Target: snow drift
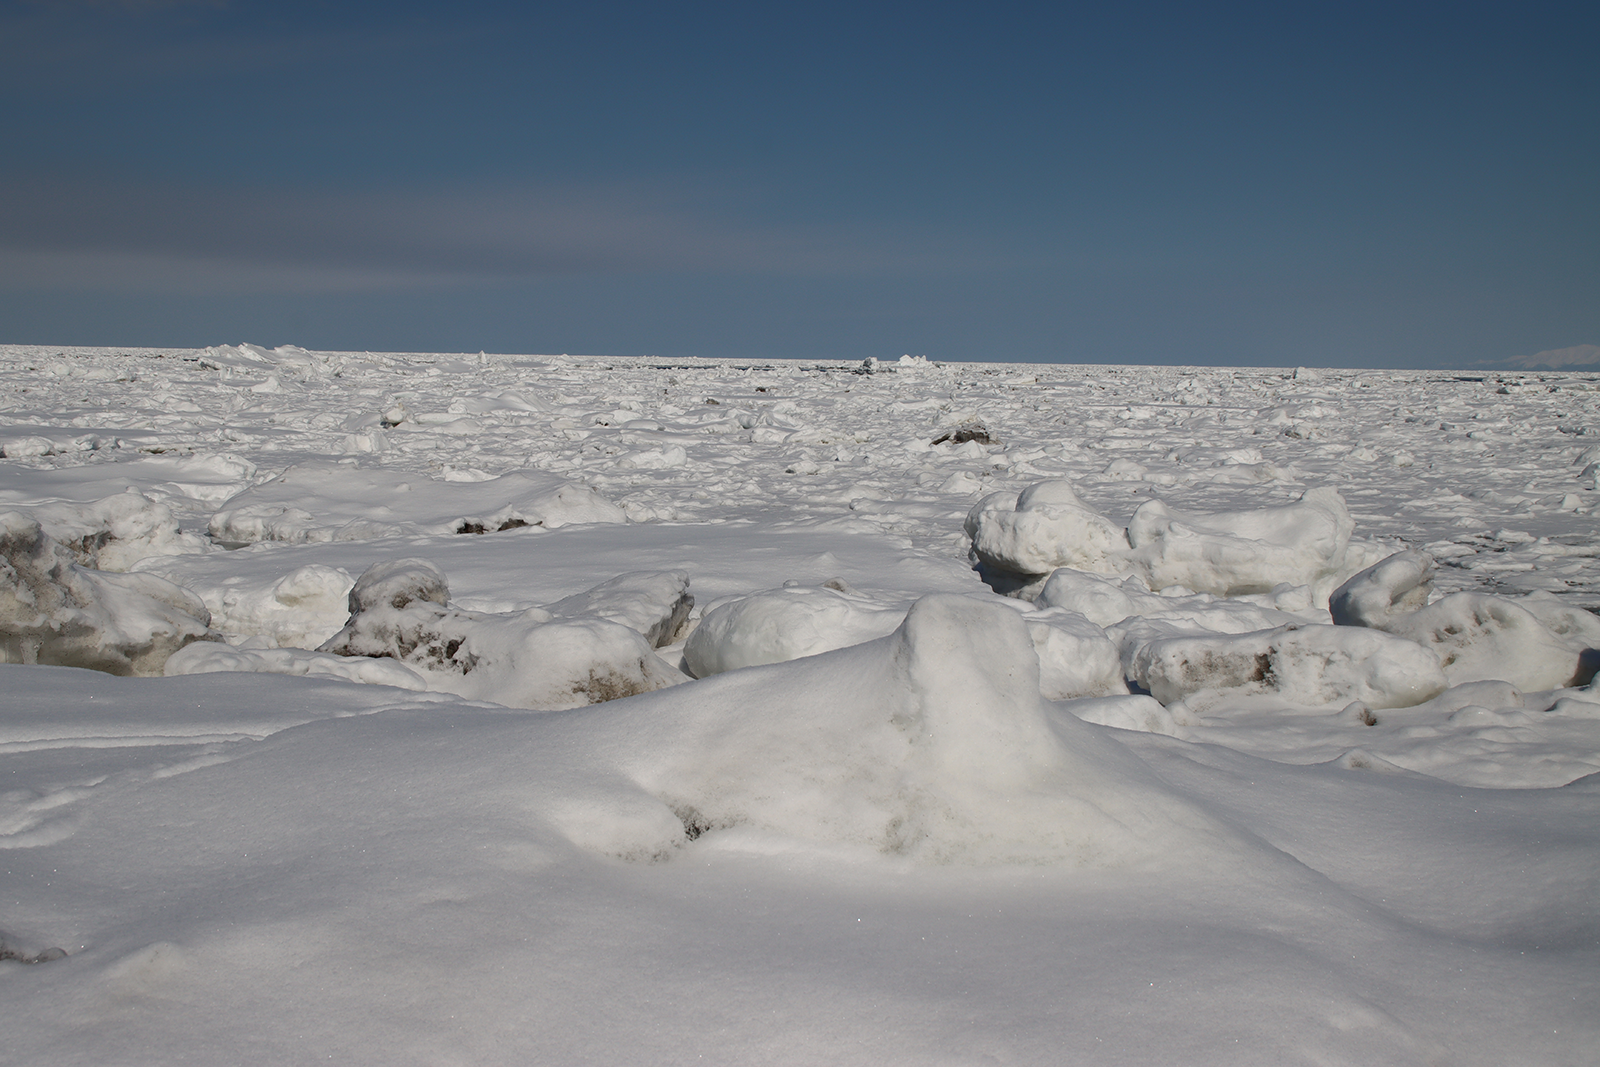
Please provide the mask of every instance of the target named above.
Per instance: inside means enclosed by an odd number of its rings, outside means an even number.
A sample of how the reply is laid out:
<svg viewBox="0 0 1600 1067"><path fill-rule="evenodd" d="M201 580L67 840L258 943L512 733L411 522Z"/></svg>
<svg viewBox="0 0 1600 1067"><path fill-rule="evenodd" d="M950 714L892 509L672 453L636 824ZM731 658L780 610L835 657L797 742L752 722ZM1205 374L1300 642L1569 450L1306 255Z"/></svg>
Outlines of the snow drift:
<svg viewBox="0 0 1600 1067"><path fill-rule="evenodd" d="M312 462L293 466L275 478L230 497L208 523L211 536L219 541L241 543L272 540L296 543L361 540L405 534L485 533L531 526L553 528L576 523L625 523L623 511L590 488L553 475L534 471L514 471L481 481L440 481L351 463Z"/></svg>

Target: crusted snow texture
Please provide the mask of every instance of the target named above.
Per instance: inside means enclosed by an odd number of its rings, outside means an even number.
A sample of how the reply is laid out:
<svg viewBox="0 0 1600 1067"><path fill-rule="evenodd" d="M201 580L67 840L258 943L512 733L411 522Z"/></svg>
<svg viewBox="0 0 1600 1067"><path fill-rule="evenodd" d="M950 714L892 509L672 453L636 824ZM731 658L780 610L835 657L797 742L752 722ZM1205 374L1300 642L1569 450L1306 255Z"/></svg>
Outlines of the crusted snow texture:
<svg viewBox="0 0 1600 1067"><path fill-rule="evenodd" d="M170 508L131 489L88 503L57 502L37 505L26 510L50 538L66 550L79 565L106 571L126 571L140 560L155 556L168 556L209 550L210 546L199 536L182 533Z"/></svg>
<svg viewBox="0 0 1600 1067"><path fill-rule="evenodd" d="M266 673L339 679L369 684L382 684L410 690L426 690L427 682L421 675L395 660L386 658L347 657L297 648L237 648L217 642L197 642L179 650L166 660L163 671L166 676L228 672Z"/></svg>
<svg viewBox="0 0 1600 1067"><path fill-rule="evenodd" d="M1431 593L1435 562L1431 555L1423 551L1410 550L1397 553L1358 573L1339 587L1329 599L1329 610L1335 624L1381 628L1393 617L1415 611L1425 606Z"/></svg>
<svg viewBox="0 0 1600 1067"><path fill-rule="evenodd" d="M695 600L689 590L690 578L685 570L624 573L589 590L563 599L546 607L552 615L565 618L594 617L619 623L642 634L653 647L659 648L677 641L686 627Z"/></svg>
<svg viewBox="0 0 1600 1067"><path fill-rule="evenodd" d="M88 668L121 675L159 676L169 655L193 641L218 639L209 627L209 613L198 597L155 575L104 573L79 566L70 552L47 535L37 521L19 512L0 513L0 662L45 664Z"/></svg>
<svg viewBox="0 0 1600 1067"><path fill-rule="evenodd" d="M1121 569L1114 560L1130 547L1123 529L1082 502L1068 481L1056 479L1035 483L1015 495L1003 492L986 495L971 508L964 523L976 559L993 568L1028 575L1045 575L1062 566L1107 573Z"/></svg>
<svg viewBox="0 0 1600 1067"><path fill-rule="evenodd" d="M291 466L277 477L231 497L209 521L210 534L218 540L236 542L271 540L299 543L372 539L407 534L489 533L526 526L554 528L573 523L625 523L623 510L587 487L544 472L518 471L475 482L442 481L380 469L322 461Z"/></svg>
<svg viewBox="0 0 1600 1067"><path fill-rule="evenodd" d="M1266 592L1281 584L1316 586L1344 569L1354 523L1338 491L1325 487L1309 490L1295 504L1265 509L1204 514L1176 512L1157 499L1138 507L1128 525L1129 558L1155 590L1177 585L1193 591L1226 596Z"/></svg>
<svg viewBox="0 0 1600 1067"><path fill-rule="evenodd" d="M1435 652L1451 685L1494 679L1505 681L1527 692L1584 684L1593 677L1596 664L1592 630L1564 612L1549 612L1554 623L1571 627L1565 634L1556 634L1529 609L1515 601L1482 593L1463 592L1450 595L1413 613L1390 619L1383 629L1416 642Z"/></svg>
<svg viewBox="0 0 1600 1067"><path fill-rule="evenodd" d="M905 604L888 605L829 587L795 587L760 592L712 606L689 637L684 648L684 664L697 679L749 666L789 661L879 638L893 631L905 616Z"/></svg>
<svg viewBox="0 0 1600 1067"><path fill-rule="evenodd" d="M349 596L351 615L344 628L317 650L339 656L392 657L423 676L429 688L515 707L551 710L576 707L660 689L685 680L657 656L641 632L602 616L557 618L541 607L510 614L478 613L448 606L449 590L443 573L427 559L402 559L374 565L357 580ZM594 597L617 608L622 585ZM671 587L673 580L654 582L635 574L635 587ZM633 613L649 621L652 614L642 609Z"/></svg>
<svg viewBox="0 0 1600 1067"><path fill-rule="evenodd" d="M1270 692L1293 704L1308 706L1344 705L1356 700L1372 708L1404 707L1424 701L1444 690L1448 683L1437 656L1416 642L1372 629L1311 624L1225 636L1193 634L1159 637L1131 646L1125 654L1126 675L1165 705L1202 691L1229 690L1245 694Z"/></svg>
<svg viewBox="0 0 1600 1067"><path fill-rule="evenodd" d="M1090 866L1137 866L1174 853L1217 855L1228 834L1168 790L1143 763L1112 738L1071 716L1052 715L1039 693L1038 665L1022 615L1000 603L956 594L935 594L915 602L900 627L887 637L795 661L732 672L653 697L645 733L626 746L624 772L678 813L692 833L738 830L864 847L936 864L1055 863Z"/></svg>

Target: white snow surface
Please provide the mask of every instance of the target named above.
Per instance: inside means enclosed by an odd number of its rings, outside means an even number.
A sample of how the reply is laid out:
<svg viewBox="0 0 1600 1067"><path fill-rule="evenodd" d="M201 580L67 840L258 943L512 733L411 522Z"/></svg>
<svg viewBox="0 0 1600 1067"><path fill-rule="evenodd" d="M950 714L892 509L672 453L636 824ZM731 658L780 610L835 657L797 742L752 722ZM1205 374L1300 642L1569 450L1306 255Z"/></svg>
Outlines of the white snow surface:
<svg viewBox="0 0 1600 1067"><path fill-rule="evenodd" d="M1588 1064L1600 1046L1600 548L1595 538L1600 380L1593 375L1218 369L350 353L237 345L195 351L0 347L0 594L0 1025L16 1063L951 1064Z"/></svg>

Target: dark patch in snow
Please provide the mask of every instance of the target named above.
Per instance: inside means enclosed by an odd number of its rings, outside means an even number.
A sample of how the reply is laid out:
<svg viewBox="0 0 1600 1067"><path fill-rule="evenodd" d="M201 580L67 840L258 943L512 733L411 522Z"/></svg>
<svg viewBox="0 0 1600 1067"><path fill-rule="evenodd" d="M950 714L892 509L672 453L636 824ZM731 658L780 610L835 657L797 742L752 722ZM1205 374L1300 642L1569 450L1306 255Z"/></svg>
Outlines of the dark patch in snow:
<svg viewBox="0 0 1600 1067"><path fill-rule="evenodd" d="M454 531L458 534L471 534L480 535L490 532L488 527L483 523L471 520L463 520ZM495 527L494 532L501 532L513 529L542 525L541 522L530 523L522 518L512 518L506 520Z"/></svg>
<svg viewBox="0 0 1600 1067"><path fill-rule="evenodd" d="M962 444L972 441L982 444L990 444L995 443L985 425L980 422L973 422L964 424L935 438L931 443L936 445L945 443Z"/></svg>

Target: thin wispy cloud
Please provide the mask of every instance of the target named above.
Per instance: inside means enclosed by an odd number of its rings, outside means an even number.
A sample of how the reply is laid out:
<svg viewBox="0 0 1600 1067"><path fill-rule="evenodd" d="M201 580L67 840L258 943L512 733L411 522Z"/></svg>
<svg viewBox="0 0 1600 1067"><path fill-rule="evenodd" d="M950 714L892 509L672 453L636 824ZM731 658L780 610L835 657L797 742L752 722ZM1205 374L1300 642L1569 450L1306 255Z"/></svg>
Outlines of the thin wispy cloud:
<svg viewBox="0 0 1600 1067"><path fill-rule="evenodd" d="M0 278L9 285L55 288L79 285L136 291L252 290L313 291L454 285L535 277L651 272L832 276L978 269L999 259L948 237L893 232L885 228L744 222L701 201L621 186L584 189L558 187L428 192L352 193L258 189L16 180L0 184Z"/></svg>

